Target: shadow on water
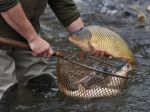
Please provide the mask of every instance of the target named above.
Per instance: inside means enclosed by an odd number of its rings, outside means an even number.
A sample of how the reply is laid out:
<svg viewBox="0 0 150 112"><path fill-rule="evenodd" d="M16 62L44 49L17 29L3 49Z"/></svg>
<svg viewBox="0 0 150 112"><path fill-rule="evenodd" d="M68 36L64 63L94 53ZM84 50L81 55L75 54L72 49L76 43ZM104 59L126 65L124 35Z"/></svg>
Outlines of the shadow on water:
<svg viewBox="0 0 150 112"><path fill-rule="evenodd" d="M75 100L65 96L58 92L50 93L42 95L43 94L37 95L33 95L27 90L19 90L19 96L18 101L14 104L14 108L11 112L71 112L128 112L147 112L150 108L150 74L150 37L149 22L150 12L146 12L146 7L150 2L148 1L132 0L94 0L96 1L90 0L73 0L76 2L79 9L84 20L87 25L91 25L93 24L105 26L110 28L119 33L128 42L134 53L138 62L138 67L137 71L130 74L134 77L129 80L127 86L124 91L122 95L112 98L99 99L91 101L75 101ZM76 48L68 43L67 38L66 39L67 34L65 30L55 17L47 7L44 15L41 18L41 35L47 39L51 44L55 50L60 49L69 50L76 50ZM144 11L148 21L145 26L140 26L140 24L137 20L137 13L129 8L132 4L140 7ZM56 63L56 59L52 57L51 62L52 72L55 76Z"/></svg>

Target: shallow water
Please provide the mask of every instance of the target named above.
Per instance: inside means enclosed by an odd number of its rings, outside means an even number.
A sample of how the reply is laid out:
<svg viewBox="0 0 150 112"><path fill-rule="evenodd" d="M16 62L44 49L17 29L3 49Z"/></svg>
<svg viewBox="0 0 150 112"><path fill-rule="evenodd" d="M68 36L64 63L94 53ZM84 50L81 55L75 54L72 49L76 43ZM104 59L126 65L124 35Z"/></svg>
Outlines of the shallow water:
<svg viewBox="0 0 150 112"><path fill-rule="evenodd" d="M14 109L10 112L109 112L147 112L150 108L150 74L150 35L149 22L150 12L147 12L145 8L149 2L148 0L144 2L139 0L94 0L96 1L90 0L75 0L79 9L84 20L87 25L91 25L93 24L105 26L110 28L119 33L128 42L130 47L132 48L135 55L138 63L138 67L137 71L129 74L133 75L131 79L128 81L127 86L123 92L123 94L119 96L111 98L98 99L90 101L77 101L71 98L67 97L63 95L59 92L54 92L42 95L40 94L35 96L31 94L28 90L19 90L18 102L17 100L15 105L14 103ZM67 51L73 50L72 51L77 49L68 43L67 38L66 39L67 34L65 30L51 12L50 13L48 7L44 14L41 18L41 36L48 38L48 40L51 44L55 50L60 49L69 50ZM131 10L131 14L126 15L125 11L127 7L131 6L132 4L140 7L145 13L147 17L147 24L143 27L139 27L141 23L137 22L136 13ZM56 59L52 58L51 60L52 74L55 75L56 65Z"/></svg>

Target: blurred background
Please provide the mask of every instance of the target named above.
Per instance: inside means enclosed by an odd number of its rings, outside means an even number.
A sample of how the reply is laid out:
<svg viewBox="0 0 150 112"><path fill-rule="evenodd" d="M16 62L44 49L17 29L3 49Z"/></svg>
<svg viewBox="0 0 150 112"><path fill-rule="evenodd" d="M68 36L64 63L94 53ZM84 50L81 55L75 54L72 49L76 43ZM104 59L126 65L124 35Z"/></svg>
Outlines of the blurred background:
<svg viewBox="0 0 150 112"><path fill-rule="evenodd" d="M150 96L149 98L150 92L150 1L148 0L74 0L77 6L86 25L98 25L107 27L118 33L127 41L129 45L132 49L138 62L138 68L136 72L131 73L132 77L127 83L127 86L123 92L123 94L116 97L110 98L99 99L91 101L77 101L71 98L65 96L56 90L54 90L47 94L40 94L34 95L30 94L30 91L22 89L17 90L19 94L18 99L14 105L12 112L109 112L147 112L150 108ZM67 41L67 36L68 34L64 28L59 22L48 6L44 14L41 18L41 34L44 38L48 40L55 50L60 49L68 50L69 51L73 51L77 49L73 46ZM56 58L52 57L50 61L50 65L52 69L51 74L55 76L56 68Z"/></svg>

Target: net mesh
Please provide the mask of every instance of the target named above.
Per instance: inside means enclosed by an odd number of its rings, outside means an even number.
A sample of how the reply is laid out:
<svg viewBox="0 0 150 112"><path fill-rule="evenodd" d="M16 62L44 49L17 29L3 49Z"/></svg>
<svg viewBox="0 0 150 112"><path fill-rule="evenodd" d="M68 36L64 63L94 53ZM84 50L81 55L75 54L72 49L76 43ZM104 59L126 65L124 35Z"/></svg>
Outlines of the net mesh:
<svg viewBox="0 0 150 112"><path fill-rule="evenodd" d="M77 98L92 99L90 98L106 97L115 96L121 93L122 90L125 85L125 81L126 82L128 78L126 77L116 76L115 73L127 62L120 60L115 60L103 58L97 58L90 56L85 57L87 58L81 59L79 58L79 54L77 53L67 52L61 51L61 54L66 58L58 57L57 62L57 70L56 68L57 74L58 84L61 91L62 92L66 95Z"/></svg>

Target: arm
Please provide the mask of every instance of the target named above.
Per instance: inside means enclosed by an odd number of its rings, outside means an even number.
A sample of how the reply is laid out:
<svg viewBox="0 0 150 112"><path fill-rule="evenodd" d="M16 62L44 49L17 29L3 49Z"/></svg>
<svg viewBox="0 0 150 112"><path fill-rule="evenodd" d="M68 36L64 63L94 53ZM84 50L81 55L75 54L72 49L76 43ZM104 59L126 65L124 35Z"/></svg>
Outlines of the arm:
<svg viewBox="0 0 150 112"><path fill-rule="evenodd" d="M44 40L38 35L29 21L25 15L20 3L17 4L9 9L3 10L2 10L0 14L1 14L1 15L8 24L21 35L27 40L31 48L31 49L36 56L41 56L48 57L53 54L53 51L48 43ZM0 0L0 5L4 1L8 1L6 0L2 0L2 2ZM11 0L13 1L15 0Z"/></svg>
<svg viewBox="0 0 150 112"><path fill-rule="evenodd" d="M59 20L66 28L69 33L78 32L80 29L84 27L84 24L76 7L73 1L74 0L48 0L48 2L49 4L56 16ZM110 56L107 54L104 53L106 52L97 51L95 54L96 57L101 56Z"/></svg>
<svg viewBox="0 0 150 112"><path fill-rule="evenodd" d="M76 7L73 1L74 0L48 0L48 2L53 11L59 20L66 28L68 32L73 32L77 31L81 28L84 27L84 24Z"/></svg>
<svg viewBox="0 0 150 112"><path fill-rule="evenodd" d="M80 16L79 18L75 20L66 28L68 32L71 32L69 33L74 32L75 32L82 28L83 26L84 28L84 24Z"/></svg>

